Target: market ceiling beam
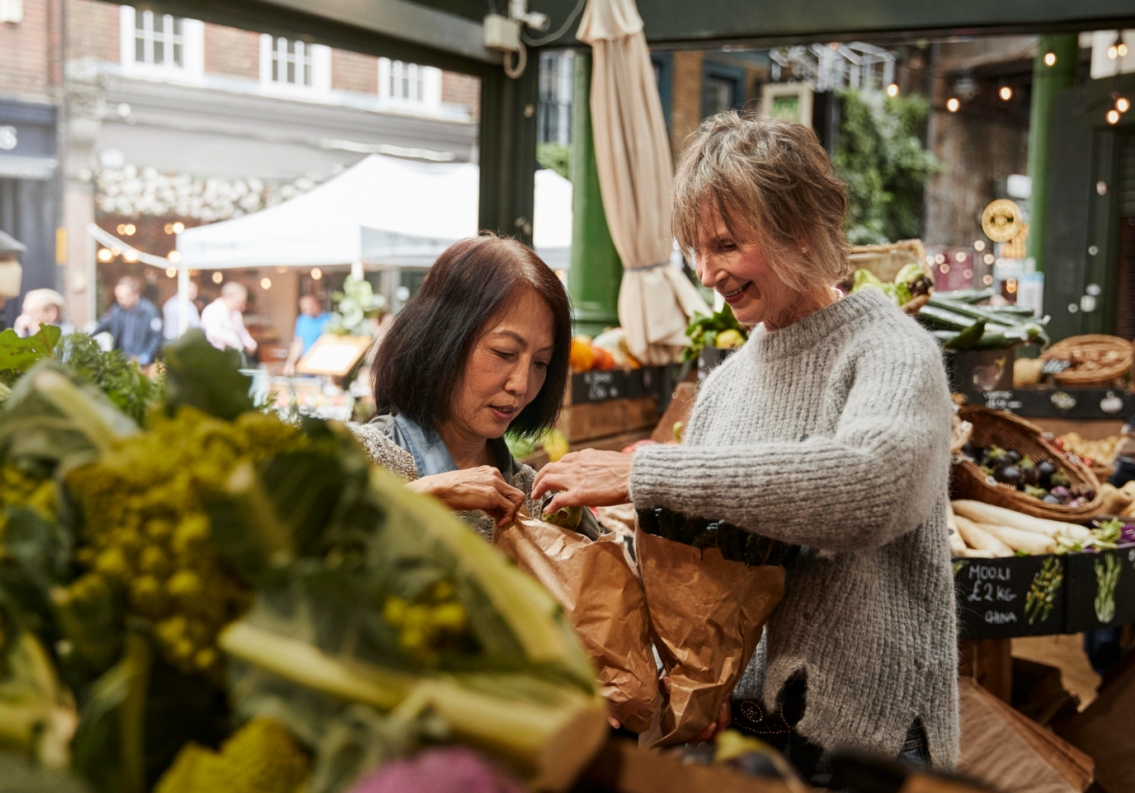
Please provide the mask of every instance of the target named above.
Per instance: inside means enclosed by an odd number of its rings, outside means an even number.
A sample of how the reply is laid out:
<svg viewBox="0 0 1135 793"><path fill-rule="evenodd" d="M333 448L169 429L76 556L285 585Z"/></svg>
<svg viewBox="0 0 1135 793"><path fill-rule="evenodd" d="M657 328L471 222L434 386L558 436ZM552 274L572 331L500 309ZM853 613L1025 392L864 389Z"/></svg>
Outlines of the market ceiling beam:
<svg viewBox="0 0 1135 793"><path fill-rule="evenodd" d="M844 0L803 0L794 3L781 0L699 0L637 0L638 10L643 19L648 43L659 48L709 48L728 45L763 45L810 41L841 40L856 37L893 38L930 35L967 35L998 32L1033 32L1106 29L1135 25L1135 4L1128 0L999 0L873 0L869 2L848 2ZM553 30L575 10L578 0L530 0L533 9L549 15ZM574 36L577 25L571 25L565 34L550 46L581 46Z"/></svg>
<svg viewBox="0 0 1135 793"><path fill-rule="evenodd" d="M501 54L484 48L482 20L468 17L474 8L466 2L428 4L403 0L321 0L317 4L306 0L126 0L126 4L142 9L199 19L208 22L325 44L329 46L468 73L478 74L499 67Z"/></svg>

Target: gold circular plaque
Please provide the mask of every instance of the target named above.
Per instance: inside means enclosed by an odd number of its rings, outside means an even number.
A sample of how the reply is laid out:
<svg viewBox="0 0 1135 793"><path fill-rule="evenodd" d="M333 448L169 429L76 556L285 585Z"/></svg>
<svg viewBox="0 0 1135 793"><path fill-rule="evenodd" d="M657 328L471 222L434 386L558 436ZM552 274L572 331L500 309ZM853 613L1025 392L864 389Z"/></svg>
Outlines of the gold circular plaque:
<svg viewBox="0 0 1135 793"><path fill-rule="evenodd" d="M982 227L985 234L995 242L1006 242L1016 236L1021 229L1023 220L1021 208L1013 201L1008 199L997 199L990 203L984 210L982 216Z"/></svg>

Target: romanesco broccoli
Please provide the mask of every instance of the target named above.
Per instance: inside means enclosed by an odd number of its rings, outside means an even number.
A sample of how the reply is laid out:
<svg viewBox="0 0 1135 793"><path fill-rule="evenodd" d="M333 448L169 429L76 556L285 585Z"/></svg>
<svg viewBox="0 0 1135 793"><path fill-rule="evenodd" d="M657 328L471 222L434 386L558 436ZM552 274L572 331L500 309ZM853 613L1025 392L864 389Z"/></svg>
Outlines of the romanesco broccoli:
<svg viewBox="0 0 1135 793"><path fill-rule="evenodd" d="M192 743L186 745L155 787L154 793L295 793L301 789L310 772L310 759L285 728L271 719L259 718L249 722L224 743L218 753Z"/></svg>
<svg viewBox="0 0 1135 793"><path fill-rule="evenodd" d="M188 407L182 407L171 417L155 412L147 432L125 439L96 462L71 471L65 478L83 516L75 558L85 573L60 596L79 608L105 585L124 595L131 614L151 620L165 658L184 673L218 671L220 658L214 646L218 630L242 612L248 603L248 588L225 567L210 540L210 524L204 508L210 496L220 492L231 471L243 460L259 461L297 447L305 441L296 428L271 415L249 412L228 423Z"/></svg>

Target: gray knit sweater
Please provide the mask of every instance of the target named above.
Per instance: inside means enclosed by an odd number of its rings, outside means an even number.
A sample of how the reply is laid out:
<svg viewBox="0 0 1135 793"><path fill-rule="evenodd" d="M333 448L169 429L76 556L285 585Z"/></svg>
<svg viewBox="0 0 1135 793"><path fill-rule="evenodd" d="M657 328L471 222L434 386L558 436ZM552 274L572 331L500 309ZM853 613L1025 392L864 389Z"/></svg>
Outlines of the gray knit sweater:
<svg viewBox="0 0 1135 793"><path fill-rule="evenodd" d="M637 451L630 486L635 507L661 506L691 514L721 519L770 537L805 546L788 573L785 597L768 622L763 698L771 706L786 680L799 669L806 672L808 700L797 731L826 750L846 745L896 756L912 722L918 717L925 726L933 764L944 768L956 764L959 739L955 600L946 525L951 403L939 349L934 339L877 290L865 290L775 332L756 331L750 341L707 379L697 399L682 446L653 446Z"/></svg>

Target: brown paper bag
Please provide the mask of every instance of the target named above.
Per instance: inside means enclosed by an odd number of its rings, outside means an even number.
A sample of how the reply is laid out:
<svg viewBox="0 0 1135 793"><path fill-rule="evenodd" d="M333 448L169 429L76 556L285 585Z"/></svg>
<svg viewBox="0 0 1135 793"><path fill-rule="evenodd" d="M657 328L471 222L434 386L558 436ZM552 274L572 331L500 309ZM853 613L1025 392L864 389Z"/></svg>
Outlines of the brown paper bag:
<svg viewBox="0 0 1135 793"><path fill-rule="evenodd" d="M657 669L651 648L646 603L642 586L624 556L624 543L617 535L605 535L595 542L573 531L522 516L494 536L494 544L543 585L562 606L596 667L601 692L610 704L611 714L630 730L640 733L648 728L660 696Z"/></svg>
<svg viewBox="0 0 1135 793"><path fill-rule="evenodd" d="M651 746L679 744L690 741L719 716L722 706L741 677L757 645L764 623L784 594L784 568L779 566L753 566L726 560L717 548L700 549L640 531L635 532L636 555L645 592L653 640L670 680L670 694L664 695L649 730L640 736L640 744Z"/></svg>

